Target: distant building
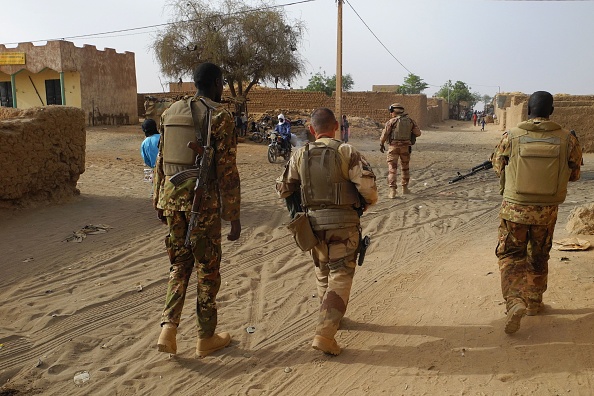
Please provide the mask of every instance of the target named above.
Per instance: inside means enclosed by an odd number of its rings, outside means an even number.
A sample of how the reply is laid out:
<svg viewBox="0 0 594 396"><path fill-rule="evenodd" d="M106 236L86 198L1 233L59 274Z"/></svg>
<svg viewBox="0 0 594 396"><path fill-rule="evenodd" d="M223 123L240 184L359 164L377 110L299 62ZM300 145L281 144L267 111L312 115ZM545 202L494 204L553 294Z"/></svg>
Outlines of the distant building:
<svg viewBox="0 0 594 396"><path fill-rule="evenodd" d="M372 91L375 92L387 92L396 93L401 85L372 85Z"/></svg>
<svg viewBox="0 0 594 396"><path fill-rule="evenodd" d="M20 43L16 48L8 48L0 43L0 106L21 108L22 109L50 105L66 105L80 108L85 112L87 125L106 124L138 124L137 91L134 52L116 53L115 49L107 48L103 51L97 50L95 46L87 45L78 48L70 41L48 41L45 45L36 46L31 43Z"/></svg>

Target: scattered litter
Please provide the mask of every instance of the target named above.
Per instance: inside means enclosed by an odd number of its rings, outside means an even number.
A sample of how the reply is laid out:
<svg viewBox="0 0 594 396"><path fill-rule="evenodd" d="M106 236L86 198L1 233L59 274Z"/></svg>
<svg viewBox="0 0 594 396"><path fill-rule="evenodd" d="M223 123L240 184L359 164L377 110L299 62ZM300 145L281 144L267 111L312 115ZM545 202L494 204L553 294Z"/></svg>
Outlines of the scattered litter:
<svg viewBox="0 0 594 396"><path fill-rule="evenodd" d="M285 373L289 373L293 371L292 370L290 367L286 367L284 370Z"/></svg>
<svg viewBox="0 0 594 396"><path fill-rule="evenodd" d="M4 344L0 344L0 348L1 350L4 346Z"/></svg>
<svg viewBox="0 0 594 396"><path fill-rule="evenodd" d="M489 272L485 275L490 275L494 273L490 271L491 272Z"/></svg>
<svg viewBox="0 0 594 396"><path fill-rule="evenodd" d="M143 290L143 286L140 284L139 283L136 287L137 291L140 292Z"/></svg>
<svg viewBox="0 0 594 396"><path fill-rule="evenodd" d="M154 173L153 169L149 168L144 168L143 171L143 181L146 182L152 183L153 181Z"/></svg>
<svg viewBox="0 0 594 396"><path fill-rule="evenodd" d="M553 248L557 250L563 251L582 250L587 250L590 246L590 242L583 239L579 239L575 237L567 238L557 241L553 241Z"/></svg>
<svg viewBox="0 0 594 396"><path fill-rule="evenodd" d="M39 367L43 365L43 361L40 359L38 359L38 361L35 367Z"/></svg>
<svg viewBox="0 0 594 396"><path fill-rule="evenodd" d="M252 334L254 333L256 329L254 328L256 327L251 326L246 328L247 333Z"/></svg>
<svg viewBox="0 0 594 396"><path fill-rule="evenodd" d="M78 371L74 376L74 382L75 384L80 386L89 381L90 377L90 373L89 375L88 371Z"/></svg>
<svg viewBox="0 0 594 396"><path fill-rule="evenodd" d="M50 289L48 290L46 290L45 293L48 294L52 293L54 291Z"/></svg>
<svg viewBox="0 0 594 396"><path fill-rule="evenodd" d="M104 344L99 348L103 349L107 349L108 348L107 344Z"/></svg>
<svg viewBox="0 0 594 396"><path fill-rule="evenodd" d="M465 348L462 348L461 351L461 356L464 357L465 357L465 350L466 352Z"/></svg>
<svg viewBox="0 0 594 396"><path fill-rule="evenodd" d="M93 235L105 233L112 227L102 224L94 225L90 224L85 226L81 229L77 231L73 232L73 234L67 237L64 241L69 242L73 241L76 242L81 242L85 239L87 235Z"/></svg>
<svg viewBox="0 0 594 396"><path fill-rule="evenodd" d="M58 315L57 314L53 314L50 316L54 317L58 317Z"/></svg>
<svg viewBox="0 0 594 396"><path fill-rule="evenodd" d="M560 257L560 259L558 260L563 261L569 261L569 258L567 257Z"/></svg>
<svg viewBox="0 0 594 396"><path fill-rule="evenodd" d="M25 263L29 262L34 261L34 258L32 257L28 257L30 258L27 258L21 262Z"/></svg>

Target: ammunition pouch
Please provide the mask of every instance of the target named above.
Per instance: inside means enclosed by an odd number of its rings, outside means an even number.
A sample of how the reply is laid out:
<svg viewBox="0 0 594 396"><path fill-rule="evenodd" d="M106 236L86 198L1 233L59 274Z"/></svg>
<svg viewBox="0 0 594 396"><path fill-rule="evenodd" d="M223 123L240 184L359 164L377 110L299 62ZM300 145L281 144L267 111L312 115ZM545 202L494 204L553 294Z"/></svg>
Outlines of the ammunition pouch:
<svg viewBox="0 0 594 396"><path fill-rule="evenodd" d="M292 221L288 224L287 228L289 229L292 234L297 245L302 251L309 251L319 243L319 240L315 234L312 228L309 217L305 212L299 212Z"/></svg>
<svg viewBox="0 0 594 396"><path fill-rule="evenodd" d="M318 231L334 229L346 228L359 225L360 223L359 216L355 210L351 209L319 209L315 210L310 210L308 213L313 230Z"/></svg>

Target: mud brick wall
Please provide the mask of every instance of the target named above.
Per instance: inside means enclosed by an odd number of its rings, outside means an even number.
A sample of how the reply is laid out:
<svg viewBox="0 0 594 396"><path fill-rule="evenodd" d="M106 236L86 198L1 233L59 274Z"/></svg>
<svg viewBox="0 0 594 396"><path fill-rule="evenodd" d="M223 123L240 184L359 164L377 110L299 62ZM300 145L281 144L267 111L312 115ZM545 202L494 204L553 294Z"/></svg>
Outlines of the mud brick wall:
<svg viewBox="0 0 594 396"><path fill-rule="evenodd" d="M60 106L47 106L22 110L16 109L0 109L0 147L0 186L0 205L5 207L18 206L35 201L58 201L80 193L76 187L79 176L85 171L85 152L86 146L85 113L79 108Z"/></svg>
<svg viewBox="0 0 594 396"><path fill-rule="evenodd" d="M342 111L348 117L352 116L359 117L367 117L384 124L389 118L388 106L396 102L403 105L407 113L423 128L429 125L427 106L427 99L425 95L401 95L389 92L343 92ZM248 113L258 113L273 112L279 108L310 112L317 107L327 107L334 110L335 106L335 99L334 95L330 97L321 92L313 92L298 90L286 90L280 89L258 88L249 92L247 105ZM144 112L144 101L145 95L153 96L158 98L167 97L178 97L184 94L194 95L192 91L182 92L178 91L169 93L147 94L138 94L138 107L140 117ZM228 91L224 91L223 97L230 95ZM230 103L228 108L234 107Z"/></svg>

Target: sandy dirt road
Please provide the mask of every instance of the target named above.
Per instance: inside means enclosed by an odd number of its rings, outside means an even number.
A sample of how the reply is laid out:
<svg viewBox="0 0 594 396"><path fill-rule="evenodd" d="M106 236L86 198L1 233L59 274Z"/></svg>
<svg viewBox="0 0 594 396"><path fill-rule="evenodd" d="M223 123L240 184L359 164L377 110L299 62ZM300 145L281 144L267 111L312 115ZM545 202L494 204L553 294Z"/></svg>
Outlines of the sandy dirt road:
<svg viewBox="0 0 594 396"><path fill-rule="evenodd" d="M143 137L138 127L88 129L86 171L80 178L81 195L69 202L20 211L0 210L0 320L0 395L71 395L325 395L589 395L594 393L594 294L594 252L551 252L549 289L545 295L546 309L542 315L523 319L520 331L512 336L503 333L504 314L495 250L499 208L498 181L493 171L483 172L456 184L447 184L457 171L465 171L487 159L502 133L491 124L484 133L464 122L449 122L424 130L415 147L411 164L411 196L387 200L387 164L378 149L377 131L355 129L351 141L370 160L378 178L381 200L362 217L363 232L373 237L365 264L357 270L347 314L337 338L345 351L338 357L329 357L311 348L318 304L311 259L296 248L285 227L289 218L283 203L274 196L274 179L281 173L283 164L266 162L266 145L249 142L239 144L238 164L242 181L242 237L236 242L223 241L222 286L219 296L219 329L233 334L231 346L205 359L195 359L195 286L191 287L178 335L178 356L170 357L155 350L169 266L163 242L167 230L156 220L149 196L150 185L142 181L143 165L137 150ZM581 182L571 184L567 202L561 206L555 240L567 236L564 226L571 208L592 202L594 189L593 156L587 154ZM63 242L70 234L88 224L110 225L108 233L88 236L82 243ZM89 373L89 381L77 386L72 379L81 370ZM582 237L594 243L593 236Z"/></svg>

